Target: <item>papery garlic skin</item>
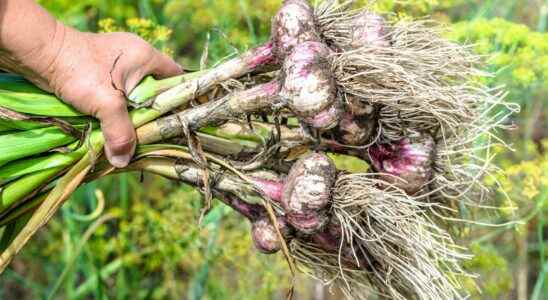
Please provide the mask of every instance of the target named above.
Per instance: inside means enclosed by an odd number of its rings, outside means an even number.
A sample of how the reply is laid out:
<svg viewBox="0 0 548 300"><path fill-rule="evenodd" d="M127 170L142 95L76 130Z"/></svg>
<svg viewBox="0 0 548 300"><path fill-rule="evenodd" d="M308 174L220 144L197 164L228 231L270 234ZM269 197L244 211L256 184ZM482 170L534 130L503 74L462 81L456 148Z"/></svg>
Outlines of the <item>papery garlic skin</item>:
<svg viewBox="0 0 548 300"><path fill-rule="evenodd" d="M282 83L280 93L280 97L286 101L290 109L303 121L308 125L316 129L325 130L335 127L338 123L342 114L342 108L336 97L336 88L334 79L331 73L330 65L328 58L330 54L330 50L325 44L317 42L306 42L296 46L286 59L281 69Z"/></svg>
<svg viewBox="0 0 548 300"><path fill-rule="evenodd" d="M402 189L409 194L414 194L426 185L431 179L433 171L432 167L435 150L435 143L433 139L430 135L422 135L415 137L408 138L389 144L378 144L373 146L368 149L368 154L373 165L383 179L397 187Z"/></svg>
<svg viewBox="0 0 548 300"><path fill-rule="evenodd" d="M286 213L287 221L299 231L305 233L310 234L316 232L324 226L328 220L327 209L331 201L331 190L335 182L336 176L336 168L333 162L329 157L322 153L312 153L302 158L294 164L287 178L281 204Z"/></svg>

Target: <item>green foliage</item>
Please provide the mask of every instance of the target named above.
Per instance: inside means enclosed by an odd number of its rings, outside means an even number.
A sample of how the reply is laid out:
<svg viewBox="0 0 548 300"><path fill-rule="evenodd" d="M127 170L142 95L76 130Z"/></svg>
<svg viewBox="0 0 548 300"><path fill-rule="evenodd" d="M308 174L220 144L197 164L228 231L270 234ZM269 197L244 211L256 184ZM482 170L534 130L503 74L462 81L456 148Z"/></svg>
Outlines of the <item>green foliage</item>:
<svg viewBox="0 0 548 300"><path fill-rule="evenodd" d="M373 8L378 11L385 12L395 13L401 16L423 16L436 11L445 10L466 2L466 0L448 0L444 1L434 0L402 0L404 1L396 0L382 0L373 2ZM372 2L365 0L358 4Z"/></svg>
<svg viewBox="0 0 548 300"><path fill-rule="evenodd" d="M507 84L511 91L523 92L523 90L548 89L548 34L535 32L524 25L511 22L498 18L489 20L481 19L458 23L452 26L453 30L451 35L455 40L465 43L470 43L474 45L474 50L479 54L489 56L488 63L497 74L489 83L494 84Z"/></svg>
<svg viewBox="0 0 548 300"><path fill-rule="evenodd" d="M466 268L476 271L481 271L483 278L479 282L479 287L484 293L480 293L474 286L470 286L468 290L472 292L474 297L488 296L491 299L496 299L502 296L509 294L512 288L512 274L507 262L504 257L497 253L497 249L489 244L485 246L478 244L473 244L470 248L470 252L474 254L474 258L471 260L464 263Z"/></svg>
<svg viewBox="0 0 548 300"><path fill-rule="evenodd" d="M153 20L138 18L128 18L123 26L117 24L115 20L111 18L105 18L107 19L102 19L98 22L99 32L120 32L122 31L135 33L160 50L168 55L173 55L173 50L168 47L167 44L172 34L172 30L165 26L159 25L152 21Z"/></svg>

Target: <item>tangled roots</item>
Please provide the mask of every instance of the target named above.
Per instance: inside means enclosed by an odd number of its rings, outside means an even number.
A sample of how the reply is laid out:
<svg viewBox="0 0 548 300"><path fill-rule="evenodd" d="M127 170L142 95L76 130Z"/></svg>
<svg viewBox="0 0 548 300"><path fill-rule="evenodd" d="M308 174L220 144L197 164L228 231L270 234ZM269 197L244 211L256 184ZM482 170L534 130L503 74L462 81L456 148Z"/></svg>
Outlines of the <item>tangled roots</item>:
<svg viewBox="0 0 548 300"><path fill-rule="evenodd" d="M500 131L508 129L508 117L519 112L519 105L505 101L505 92L500 88L490 88L482 85L479 79L491 75L478 69L481 64L481 57L473 54L469 47L460 45L443 38L444 28L431 21L399 21L391 23L386 20L382 25L367 8L355 10L351 9L351 1L343 2L326 0L316 9L316 18L323 37L333 49L344 49L333 56L334 71L339 89L353 98L379 108L380 142L397 142L417 132L430 134L436 141L436 156L433 162L434 171L428 190L422 197L427 198L428 202L443 208L434 212L450 218L462 217L463 206L481 206L489 190L484 184L485 177L491 177L498 170L491 163L494 156L493 145L510 146L497 136ZM356 44L355 29L361 26L365 18L371 21L370 29L378 34L368 34L382 39L388 43L365 41L349 50L347 46Z"/></svg>
<svg viewBox="0 0 548 300"><path fill-rule="evenodd" d="M374 287L375 293L397 299L447 299L462 298L460 280L467 275L460 267L460 262L470 256L461 253L462 248L455 244L450 235L434 223L426 214L430 204L417 201L400 190L377 178L372 174L352 174L340 176L336 184L333 197L333 217L340 225L342 233L341 243L338 253L327 253L314 246L295 241L292 245L293 254L301 265L313 271L315 275L326 282L335 282L344 283L342 287L351 299L362 299L364 291L370 294ZM351 249L354 260L353 268L344 260L346 254L343 249Z"/></svg>
<svg viewBox="0 0 548 300"><path fill-rule="evenodd" d="M456 135L463 124L474 124L481 116L481 111L477 108L489 100L489 94L485 88L471 82L472 79L490 75L475 68L480 64L480 57L471 53L469 48L452 42L442 37L444 28L432 21L398 21L392 24L366 9L352 10L348 4L336 4L336 1L326 1L318 7L316 19L322 30L322 36L335 51L333 65L339 89L358 98L363 102L380 106L380 122L384 141L398 141L413 131L428 132L435 135L441 131L446 135ZM356 36L357 29L368 27L368 32L362 34L363 40Z"/></svg>
<svg viewBox="0 0 548 300"><path fill-rule="evenodd" d="M489 90L480 88L475 95L481 96L483 100L476 105L476 117L469 124L460 124L456 135L450 135L440 130L436 138L436 150L433 162L433 176L427 192L422 195L431 203L439 203L443 209L433 210L434 215L440 216L449 221L469 222L471 207L488 208L486 200L490 199L490 189L485 183L487 179L494 180L496 185L496 174L502 171L492 162L496 155L495 147L512 148L497 135L502 131L513 128L508 120L511 115L519 112L519 105L505 101L505 94L497 89Z"/></svg>

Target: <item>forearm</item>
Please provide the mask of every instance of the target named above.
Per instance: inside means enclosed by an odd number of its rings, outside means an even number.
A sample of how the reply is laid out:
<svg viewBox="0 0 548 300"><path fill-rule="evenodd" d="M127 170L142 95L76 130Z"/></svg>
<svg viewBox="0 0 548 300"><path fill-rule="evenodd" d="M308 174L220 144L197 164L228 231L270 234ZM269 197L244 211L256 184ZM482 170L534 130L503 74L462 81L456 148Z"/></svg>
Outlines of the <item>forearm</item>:
<svg viewBox="0 0 548 300"><path fill-rule="evenodd" d="M50 70L48 70L60 50L65 33L66 28L33 0L0 0L0 69L6 70L23 74L36 83L42 86L45 84L42 80Z"/></svg>

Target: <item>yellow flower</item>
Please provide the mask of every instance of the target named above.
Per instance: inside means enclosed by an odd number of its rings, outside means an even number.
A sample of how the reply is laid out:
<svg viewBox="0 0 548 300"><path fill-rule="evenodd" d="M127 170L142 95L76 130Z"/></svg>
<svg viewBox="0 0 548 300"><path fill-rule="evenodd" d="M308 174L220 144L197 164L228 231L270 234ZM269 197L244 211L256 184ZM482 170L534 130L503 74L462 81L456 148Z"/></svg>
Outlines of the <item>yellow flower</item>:
<svg viewBox="0 0 548 300"><path fill-rule="evenodd" d="M536 77L534 71L533 72L530 68L522 67L521 67L516 69L512 72L513 77L519 82L517 83L519 83L524 86L527 86L531 84L535 81Z"/></svg>
<svg viewBox="0 0 548 300"><path fill-rule="evenodd" d="M153 35L156 41L160 41L163 42L169 40L170 37L172 33L172 30L164 26L159 26L155 28L153 32Z"/></svg>
<svg viewBox="0 0 548 300"><path fill-rule="evenodd" d="M115 20L111 18L105 18L107 19L102 19L98 21L98 25L100 33L101 32L112 32L119 31L119 28L116 24Z"/></svg>
<svg viewBox="0 0 548 300"><path fill-rule="evenodd" d="M525 197L529 200L533 199L539 194L539 190L534 181L534 179L528 178L526 178L523 183L523 187L522 194Z"/></svg>

